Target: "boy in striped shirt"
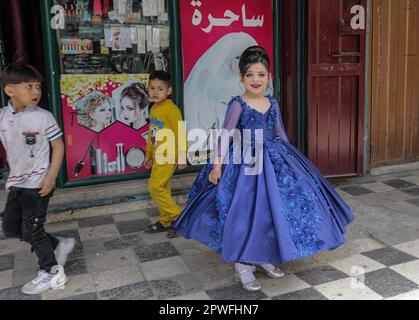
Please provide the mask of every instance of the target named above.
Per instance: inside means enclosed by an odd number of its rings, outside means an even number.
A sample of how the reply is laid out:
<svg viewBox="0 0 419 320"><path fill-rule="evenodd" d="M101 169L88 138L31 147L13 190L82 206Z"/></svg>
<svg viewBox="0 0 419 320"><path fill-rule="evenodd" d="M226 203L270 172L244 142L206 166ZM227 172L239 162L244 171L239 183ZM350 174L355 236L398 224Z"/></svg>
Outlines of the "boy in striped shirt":
<svg viewBox="0 0 419 320"><path fill-rule="evenodd" d="M2 215L2 231L7 238L17 238L30 244L33 252L37 255L40 268L38 277L25 285L22 289L23 294L39 294L50 289L62 288L67 281L63 267L67 259L68 254L74 249L75 239L56 238L46 233L44 227L49 201L53 193L56 181L64 156L64 147L61 130L52 114L38 106L41 96L41 85L44 79L37 70L27 65L9 65L0 76L0 84L4 86L4 91L10 99L8 105L0 110L0 139L7 153L7 158L10 168L10 174L6 184L8 194L6 206Z"/></svg>

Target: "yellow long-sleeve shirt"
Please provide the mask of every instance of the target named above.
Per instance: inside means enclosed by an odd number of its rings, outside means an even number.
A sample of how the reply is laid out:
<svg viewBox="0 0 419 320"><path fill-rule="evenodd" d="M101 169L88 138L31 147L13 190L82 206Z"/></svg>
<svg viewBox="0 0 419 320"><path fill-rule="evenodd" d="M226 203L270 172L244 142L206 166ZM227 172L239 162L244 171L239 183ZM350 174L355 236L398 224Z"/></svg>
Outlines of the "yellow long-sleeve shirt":
<svg viewBox="0 0 419 320"><path fill-rule="evenodd" d="M155 154L156 150L160 150L159 148L162 144L167 142L167 138L162 141L157 141L157 135L160 130L164 129L168 129L173 132L175 139L175 156L176 162L183 159L186 159L187 149L187 138L186 129L182 119L182 115L178 107L169 98L166 101L160 104L155 104L152 108L150 114L150 125L146 153L146 159L151 159Z"/></svg>

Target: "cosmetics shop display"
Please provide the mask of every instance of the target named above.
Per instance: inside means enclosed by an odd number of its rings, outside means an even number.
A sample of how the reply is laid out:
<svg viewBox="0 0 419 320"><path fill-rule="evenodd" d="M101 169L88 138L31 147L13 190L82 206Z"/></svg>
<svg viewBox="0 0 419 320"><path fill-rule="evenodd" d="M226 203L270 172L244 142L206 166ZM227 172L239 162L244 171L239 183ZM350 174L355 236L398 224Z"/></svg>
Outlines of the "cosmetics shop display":
<svg viewBox="0 0 419 320"><path fill-rule="evenodd" d="M169 10L168 0L64 0L54 2L64 8L65 28L57 31L61 71L60 83L62 116L65 135L67 177L69 181L100 178L117 175L125 175L146 172L144 166L149 125L149 100L146 89L150 72L157 70L169 70L170 65Z"/></svg>
<svg viewBox="0 0 419 320"><path fill-rule="evenodd" d="M64 8L65 24L65 29L58 32L59 36L58 42L61 61L62 74L95 74L99 73L114 74L124 74L149 73L154 70L168 70L170 61L170 57L168 0L65 0L54 2Z"/></svg>

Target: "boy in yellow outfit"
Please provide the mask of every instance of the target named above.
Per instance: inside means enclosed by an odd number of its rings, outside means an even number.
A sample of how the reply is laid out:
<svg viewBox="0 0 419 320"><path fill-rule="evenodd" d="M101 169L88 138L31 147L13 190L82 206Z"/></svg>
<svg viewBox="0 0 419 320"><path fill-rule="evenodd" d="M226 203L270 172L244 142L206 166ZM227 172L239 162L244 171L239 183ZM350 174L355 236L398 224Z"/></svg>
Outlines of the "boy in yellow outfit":
<svg viewBox="0 0 419 320"><path fill-rule="evenodd" d="M156 71L150 75L148 92L151 99L154 103L150 113L150 126L148 138L146 158L145 166L147 170L152 169L151 176L149 180L149 191L151 196L158 206L161 220L148 226L145 231L147 233L153 233L170 231L167 235L170 239L177 236L176 231L171 231L171 225L179 216L182 211L172 197L170 184L171 179L177 168L182 171L187 167L186 160L187 141L186 130L179 108L168 97L172 94L171 79L170 74L164 71ZM164 138L166 134L172 137L168 137Z"/></svg>

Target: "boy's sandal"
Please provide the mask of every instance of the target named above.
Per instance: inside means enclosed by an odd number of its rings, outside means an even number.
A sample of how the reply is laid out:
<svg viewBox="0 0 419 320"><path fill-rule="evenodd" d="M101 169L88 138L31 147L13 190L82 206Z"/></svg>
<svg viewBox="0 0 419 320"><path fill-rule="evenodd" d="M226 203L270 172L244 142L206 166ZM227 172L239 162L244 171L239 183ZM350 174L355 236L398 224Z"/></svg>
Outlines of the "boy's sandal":
<svg viewBox="0 0 419 320"><path fill-rule="evenodd" d="M166 227L161 224L161 222L157 221L159 222L157 222L146 227L145 232L148 233L157 233L169 231L171 230L171 227L169 226Z"/></svg>
<svg viewBox="0 0 419 320"><path fill-rule="evenodd" d="M178 237L178 235L176 231L175 230L171 230L167 235L168 238L174 238Z"/></svg>

